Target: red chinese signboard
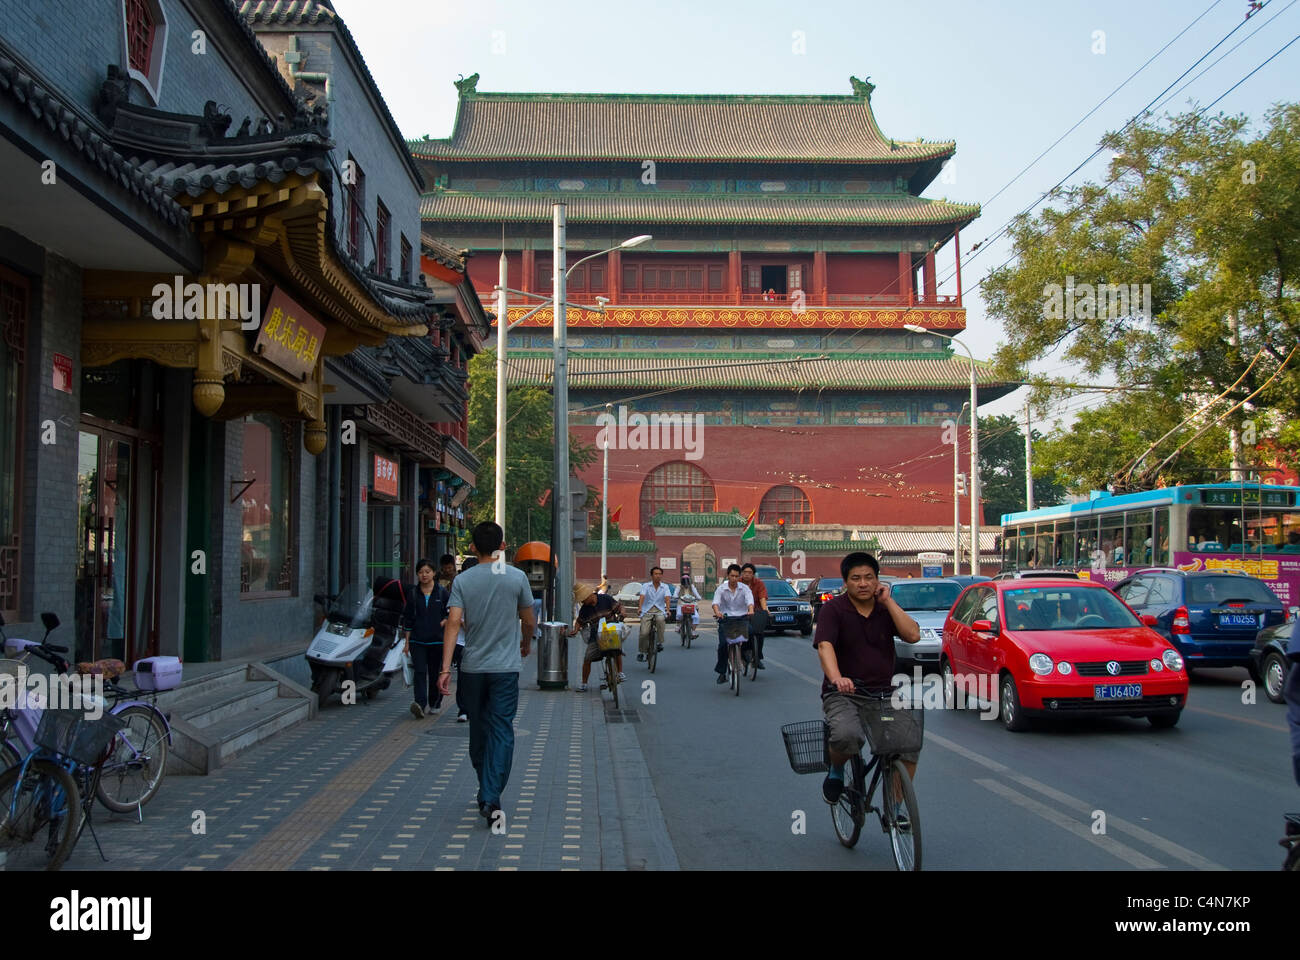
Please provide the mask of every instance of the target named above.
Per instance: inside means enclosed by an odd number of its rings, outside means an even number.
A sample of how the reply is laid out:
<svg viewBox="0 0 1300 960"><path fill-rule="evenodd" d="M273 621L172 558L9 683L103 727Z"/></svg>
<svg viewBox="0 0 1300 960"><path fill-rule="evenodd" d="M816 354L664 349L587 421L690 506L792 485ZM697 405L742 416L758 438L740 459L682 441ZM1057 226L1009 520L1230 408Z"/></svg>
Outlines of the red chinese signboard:
<svg viewBox="0 0 1300 960"><path fill-rule="evenodd" d="M53 385L54 389L70 394L73 392L72 379L73 365L70 357L56 353L53 358Z"/></svg>
<svg viewBox="0 0 1300 960"><path fill-rule="evenodd" d="M326 329L303 308L284 293L279 287L271 295L253 350L272 363L303 381L315 369Z"/></svg>
<svg viewBox="0 0 1300 960"><path fill-rule="evenodd" d="M379 455L374 455L374 480L373 484L374 492L395 498L399 496L397 463Z"/></svg>

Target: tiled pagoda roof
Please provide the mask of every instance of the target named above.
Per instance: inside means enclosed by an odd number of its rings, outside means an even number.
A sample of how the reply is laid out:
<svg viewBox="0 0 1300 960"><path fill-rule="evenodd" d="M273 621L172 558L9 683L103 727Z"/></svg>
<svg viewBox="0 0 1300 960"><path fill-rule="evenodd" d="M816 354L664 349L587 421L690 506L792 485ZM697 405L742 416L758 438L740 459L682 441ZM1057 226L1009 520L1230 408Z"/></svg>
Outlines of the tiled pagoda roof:
<svg viewBox="0 0 1300 960"><path fill-rule="evenodd" d="M512 159L658 161L872 163L914 163L945 159L955 152L954 141L897 142L883 135L874 119L869 96L871 85L855 81L855 94L821 96L481 93L474 89L477 75L458 83L461 93L454 131L450 138L409 141L408 146L418 159Z"/></svg>
<svg viewBox="0 0 1300 960"><path fill-rule="evenodd" d="M671 528L678 527L717 528L745 528L747 519L737 512L724 513L720 512L679 512L671 513L660 510L648 521L655 527Z"/></svg>
<svg viewBox="0 0 1300 960"><path fill-rule="evenodd" d="M959 389L969 386L969 362L946 354L936 353L830 355L828 359L797 362L771 362L788 358L765 354L711 352L707 355L633 351L605 352L575 350L568 353L569 390L620 388L774 389L911 390L928 388ZM554 359L549 351L511 350L507 358L507 378L510 385L550 386ZM986 400L1016 387L993 377L988 364L976 361L980 388Z"/></svg>
<svg viewBox="0 0 1300 960"><path fill-rule="evenodd" d="M568 222L619 223L804 224L905 225L951 224L964 226L979 215L979 204L962 204L913 196L728 194L694 195L649 192L642 194L564 194ZM556 197L541 193L521 194L474 193L439 189L422 196L421 217L428 222L549 222Z"/></svg>

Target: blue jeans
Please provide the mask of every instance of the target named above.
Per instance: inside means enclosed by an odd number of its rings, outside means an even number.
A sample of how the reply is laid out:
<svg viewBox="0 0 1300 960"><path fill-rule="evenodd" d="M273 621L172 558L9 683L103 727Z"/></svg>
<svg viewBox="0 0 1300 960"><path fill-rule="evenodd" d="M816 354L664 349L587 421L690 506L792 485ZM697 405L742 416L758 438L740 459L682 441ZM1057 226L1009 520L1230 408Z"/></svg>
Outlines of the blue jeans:
<svg viewBox="0 0 1300 960"><path fill-rule="evenodd" d="M513 721L517 710L519 693L518 672L474 673L461 671L459 681L470 729L469 755L479 780L478 802L482 805L499 805L512 765L514 745Z"/></svg>

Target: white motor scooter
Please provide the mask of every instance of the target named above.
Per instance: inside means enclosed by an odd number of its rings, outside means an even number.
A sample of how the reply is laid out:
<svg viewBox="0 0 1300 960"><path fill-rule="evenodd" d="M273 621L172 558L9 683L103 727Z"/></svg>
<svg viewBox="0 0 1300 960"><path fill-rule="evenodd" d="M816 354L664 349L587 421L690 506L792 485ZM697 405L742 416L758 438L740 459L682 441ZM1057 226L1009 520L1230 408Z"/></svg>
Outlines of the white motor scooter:
<svg viewBox="0 0 1300 960"><path fill-rule="evenodd" d="M355 695L363 693L370 699L386 688L402 670L401 618L409 588L394 580L380 578L372 590L353 583L335 598L317 594L315 600L327 609L326 617L305 654L312 673L311 687L323 709L335 692L342 693L344 702L355 703Z"/></svg>

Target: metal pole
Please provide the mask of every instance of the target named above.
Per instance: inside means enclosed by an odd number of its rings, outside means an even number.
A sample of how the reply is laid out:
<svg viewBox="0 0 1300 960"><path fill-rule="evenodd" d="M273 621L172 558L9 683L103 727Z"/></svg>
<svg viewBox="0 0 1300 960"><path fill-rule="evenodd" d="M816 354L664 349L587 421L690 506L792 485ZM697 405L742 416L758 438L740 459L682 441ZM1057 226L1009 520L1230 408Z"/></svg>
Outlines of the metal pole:
<svg viewBox="0 0 1300 960"><path fill-rule="evenodd" d="M607 580L607 568L608 502L608 466L609 436L607 427L605 433L602 478L602 528L601 551L601 580ZM613 408L612 403L606 403L606 410L608 414Z"/></svg>
<svg viewBox="0 0 1300 960"><path fill-rule="evenodd" d="M969 487L971 499L971 574L977 576L980 572L979 568L980 486L978 470L978 439L977 386L975 360L968 347L962 344L970 357L970 385L971 425L970 480Z"/></svg>
<svg viewBox="0 0 1300 960"><path fill-rule="evenodd" d="M556 587L554 616L567 622L571 617L573 605L573 567L571 509L569 497L569 445L568 410L565 247L566 243L566 209L564 203L554 203L553 208L553 253L554 371L553 387L554 393L555 458L553 486L553 497L556 503L556 523L552 538L552 550L556 560Z"/></svg>
<svg viewBox="0 0 1300 960"><path fill-rule="evenodd" d="M497 298L497 355L496 432L495 509L495 522L505 530L505 470L506 448L506 368L505 361L508 319L507 302L507 258L503 249L499 261L499 288Z"/></svg>
<svg viewBox="0 0 1300 960"><path fill-rule="evenodd" d="M1025 404L1025 447L1026 469L1026 510L1035 510L1032 474L1032 440L1031 433L1032 425L1028 400ZM1043 558L1039 557L1040 564Z"/></svg>
<svg viewBox="0 0 1300 960"><path fill-rule="evenodd" d="M958 478L959 474L959 435L958 430L962 412L967 408L969 404L965 404L959 413L954 428L953 438L954 456L954 474L953 514L954 522L953 530L954 542L954 552L953 575L960 575L960 524Z"/></svg>

